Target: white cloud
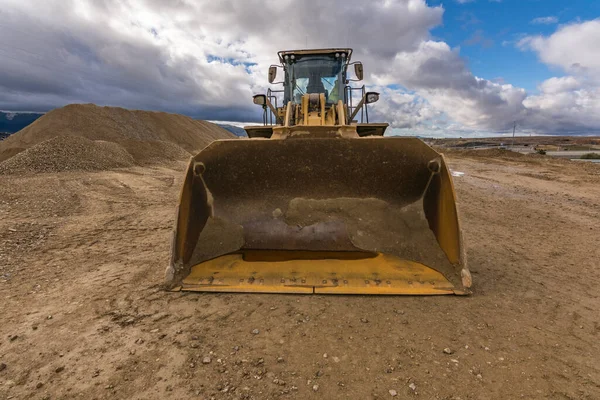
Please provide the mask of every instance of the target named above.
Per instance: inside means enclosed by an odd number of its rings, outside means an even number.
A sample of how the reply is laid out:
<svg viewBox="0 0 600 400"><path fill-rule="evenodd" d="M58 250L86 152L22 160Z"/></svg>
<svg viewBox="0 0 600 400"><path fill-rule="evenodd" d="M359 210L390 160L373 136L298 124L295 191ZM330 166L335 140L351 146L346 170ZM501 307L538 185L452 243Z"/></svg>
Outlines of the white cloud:
<svg viewBox="0 0 600 400"><path fill-rule="evenodd" d="M539 87L540 91L547 94L560 93L576 90L580 89L582 85L579 80L572 76L566 76L564 77L554 77L547 80L542 83Z"/></svg>
<svg viewBox="0 0 600 400"><path fill-rule="evenodd" d="M550 132L595 133L600 132L600 41L600 19L562 26L550 36L528 36L519 41L518 46L523 50L532 50L536 52L541 61L551 66L558 67L569 75L561 77L553 77L541 83L538 88L538 94L527 97L523 103L528 111L529 123L533 126Z"/></svg>
<svg viewBox="0 0 600 400"><path fill-rule="evenodd" d="M246 121L259 120L261 111L251 103L251 94L267 90L266 72L269 65L277 61L276 51L294 48L347 46L355 49L355 58L365 62L366 83L382 93L381 100L370 109L372 116L393 126L443 134L447 131L477 134L508 129L515 119L528 129L555 132L600 128L595 117L586 117L586 112L598 112L596 81L600 74L599 21L592 21L560 27L554 35L526 37L518 43L520 48L537 52L542 62L565 69L569 77L551 79L540 85L539 94L528 97L525 91L508 83L493 81L474 76L457 48L431 38L430 30L442 23L444 8L428 6L425 0L343 0L300 2L292 0L205 0L168 2L161 0L50 0L42 2L31 0L3 0L0 29L0 109L32 109L44 111L71 102L86 102L179 112L211 119ZM473 43L485 44L481 34L473 38Z"/></svg>
<svg viewBox="0 0 600 400"><path fill-rule="evenodd" d="M554 16L547 16L545 17L540 17L536 18L531 21L532 24L554 24L558 23L558 18Z"/></svg>
<svg viewBox="0 0 600 400"><path fill-rule="evenodd" d="M518 42L518 46L522 49L529 49L535 51L538 55L541 61L547 64L557 66L571 73L590 73L596 75L600 74L600 30L600 19L562 26L553 34L549 36L528 36L522 39Z"/></svg>
<svg viewBox="0 0 600 400"><path fill-rule="evenodd" d="M168 2L160 0L103 0L34 1L6 0L1 15L0 35L3 39L2 55L10 54L0 65L0 107L48 109L70 102L93 102L131 107L159 109L216 118L245 120L258 117L261 113L250 101L252 93L266 90L266 70L276 59L276 52L283 49L313 47L352 46L357 56L373 67L393 58L398 51L411 51L429 36L429 29L441 23L444 8L428 6L424 0L380 1L368 2L357 0L321 2L314 0L311 5L291 0L238 0L218 1L208 0Z"/></svg>
<svg viewBox="0 0 600 400"><path fill-rule="evenodd" d="M445 42L424 41L416 51L398 53L394 61L384 73L375 76L375 82L382 85L398 82L427 100L429 104L466 128L498 130L508 129L515 119L520 119L525 111L522 102L526 95L525 91L508 84L500 84L474 76L469 70L460 55L458 49L451 49Z"/></svg>

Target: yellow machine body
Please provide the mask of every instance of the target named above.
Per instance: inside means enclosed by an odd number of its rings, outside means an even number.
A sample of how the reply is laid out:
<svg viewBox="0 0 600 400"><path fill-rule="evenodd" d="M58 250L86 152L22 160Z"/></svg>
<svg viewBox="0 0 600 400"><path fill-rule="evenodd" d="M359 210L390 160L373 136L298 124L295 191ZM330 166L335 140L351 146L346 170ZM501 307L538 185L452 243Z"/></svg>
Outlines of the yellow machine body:
<svg viewBox="0 0 600 400"><path fill-rule="evenodd" d="M171 290L225 292L417 295L470 293L471 276L467 267L452 178L443 156L417 138L382 137L387 124L358 124L349 117L349 107L341 99L336 103L327 103L324 93L305 93L298 105L291 101L274 111L280 116L277 125L245 128L251 138L215 141L190 160L181 192L172 240L171 260L166 272L166 283Z"/></svg>

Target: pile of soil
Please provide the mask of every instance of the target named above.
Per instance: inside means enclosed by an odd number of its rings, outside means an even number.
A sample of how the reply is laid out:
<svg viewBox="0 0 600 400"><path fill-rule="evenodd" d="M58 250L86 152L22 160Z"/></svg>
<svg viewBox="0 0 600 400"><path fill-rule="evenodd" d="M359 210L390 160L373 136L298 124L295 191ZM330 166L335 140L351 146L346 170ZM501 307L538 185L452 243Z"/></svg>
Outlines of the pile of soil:
<svg viewBox="0 0 600 400"><path fill-rule="evenodd" d="M34 146L17 154L4 162L0 163L0 174L10 174L34 172L91 171L104 170L135 165L135 159L123 147L115 143L103 141L93 141L85 138L74 136L57 136Z"/></svg>
<svg viewBox="0 0 600 400"><path fill-rule="evenodd" d="M117 141L134 159L138 164L160 164L169 161L174 161L187 160L193 155L181 147L172 142L160 141L126 140L124 141Z"/></svg>
<svg viewBox="0 0 600 400"><path fill-rule="evenodd" d="M180 115L161 112L130 110L114 107L102 107L91 104L73 104L51 111L27 127L4 140L0 144L0 163L33 146L58 136L80 137L94 141L98 140L116 143L132 155L136 163L143 164L168 160L183 160L201 150L214 140L236 138L232 133L214 124Z"/></svg>

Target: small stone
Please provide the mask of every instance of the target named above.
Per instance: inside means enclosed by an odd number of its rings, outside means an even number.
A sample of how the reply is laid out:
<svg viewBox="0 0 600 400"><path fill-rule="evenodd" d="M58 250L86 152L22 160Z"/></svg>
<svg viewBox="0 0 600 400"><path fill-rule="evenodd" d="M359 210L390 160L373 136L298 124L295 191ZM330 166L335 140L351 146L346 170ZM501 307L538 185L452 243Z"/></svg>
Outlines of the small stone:
<svg viewBox="0 0 600 400"><path fill-rule="evenodd" d="M4 363L0 363L0 371L2 371L6 369L7 367L8 366Z"/></svg>
<svg viewBox="0 0 600 400"><path fill-rule="evenodd" d="M36 385L36 389L41 389L39 388L43 387L43 383L42 382L38 382Z"/></svg>
<svg viewBox="0 0 600 400"><path fill-rule="evenodd" d="M197 348L200 346L196 343L191 343L190 346L192 348Z"/></svg>
<svg viewBox="0 0 600 400"><path fill-rule="evenodd" d="M190 337L192 338L190 339L195 340L199 340L199 336L195 335L194 335Z"/></svg>
<svg viewBox="0 0 600 400"><path fill-rule="evenodd" d="M37 325L33 325L32 328L32 330L37 330L38 328L38 326Z"/></svg>
<svg viewBox="0 0 600 400"><path fill-rule="evenodd" d="M272 215L274 218L278 218L282 216L283 214L282 210L280 208L276 208L272 213Z"/></svg>
<svg viewBox="0 0 600 400"><path fill-rule="evenodd" d="M477 379L482 379L482 375L480 374L478 374L476 375Z"/></svg>
<svg viewBox="0 0 600 400"><path fill-rule="evenodd" d="M18 335L12 335L8 337L10 338L9 339L11 342L16 340L18 337Z"/></svg>
<svg viewBox="0 0 600 400"><path fill-rule="evenodd" d="M389 389L389 393L392 397L396 397L397 395L397 391L392 389L390 391Z"/></svg>
<svg viewBox="0 0 600 400"><path fill-rule="evenodd" d="M194 364L193 362L189 364L190 369L191 368L195 368L196 364L195 366L195 362Z"/></svg>
<svg viewBox="0 0 600 400"><path fill-rule="evenodd" d="M278 357L277 360L278 363L283 363L285 361L283 357Z"/></svg>
<svg viewBox="0 0 600 400"><path fill-rule="evenodd" d="M336 364L337 363L340 361L339 357L335 356L334 355L333 360Z"/></svg>
<svg viewBox="0 0 600 400"><path fill-rule="evenodd" d="M155 329L150 330L150 333L156 333L160 330L157 328Z"/></svg>
<svg viewBox="0 0 600 400"><path fill-rule="evenodd" d="M316 392L318 391L319 387L319 386L320 385L316 384L312 386L312 390Z"/></svg>
<svg viewBox="0 0 600 400"><path fill-rule="evenodd" d="M49 320L51 320L53 318L52 315L48 315L47 318Z"/></svg>
<svg viewBox="0 0 600 400"><path fill-rule="evenodd" d="M324 374L323 370L318 370L315 375L317 376L315 377L319 377L323 375Z"/></svg>
<svg viewBox="0 0 600 400"><path fill-rule="evenodd" d="M204 357L202 361L203 364L207 364L211 363L211 358L209 357Z"/></svg>
<svg viewBox="0 0 600 400"><path fill-rule="evenodd" d="M370 321L366 318L360 318L360 321L363 323L367 323Z"/></svg>
<svg viewBox="0 0 600 400"><path fill-rule="evenodd" d="M176 331L176 334L182 334L183 332L184 331L180 329Z"/></svg>
<svg viewBox="0 0 600 400"><path fill-rule="evenodd" d="M64 371L65 367L63 366L59 366L61 367L57 367L55 370L56 373L60 373L60 372Z"/></svg>
<svg viewBox="0 0 600 400"><path fill-rule="evenodd" d="M452 349L448 348L444 348L443 351L446 354L452 354L455 352Z"/></svg>
<svg viewBox="0 0 600 400"><path fill-rule="evenodd" d="M259 329L254 329L253 331L252 329L252 334L256 335L260 333Z"/></svg>
<svg viewBox="0 0 600 400"><path fill-rule="evenodd" d="M328 354L326 353L324 353L323 356L323 358L328 358Z"/></svg>
<svg viewBox="0 0 600 400"><path fill-rule="evenodd" d="M416 391L416 387L415 383L412 383L412 382L408 385L411 390Z"/></svg>

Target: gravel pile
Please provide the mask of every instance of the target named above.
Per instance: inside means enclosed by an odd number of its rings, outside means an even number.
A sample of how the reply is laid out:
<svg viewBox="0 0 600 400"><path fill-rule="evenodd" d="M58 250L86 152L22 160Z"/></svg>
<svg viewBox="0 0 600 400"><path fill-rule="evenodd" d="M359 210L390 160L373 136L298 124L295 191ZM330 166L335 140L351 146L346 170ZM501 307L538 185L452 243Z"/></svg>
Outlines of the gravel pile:
<svg viewBox="0 0 600 400"><path fill-rule="evenodd" d="M174 143L162 141L123 140L118 142L128 153L132 155L136 163L144 165L147 164L163 164L168 161L182 161L187 160L193 155Z"/></svg>
<svg viewBox="0 0 600 400"><path fill-rule="evenodd" d="M50 111L27 127L0 142L0 162L7 160L26 149L59 136L81 137L93 141L99 140L118 144L131 154L137 164L158 163L164 161L185 159L201 150L214 140L237 138L232 133L214 124L175 114L125 109L114 107L102 107L91 104L74 104Z"/></svg>
<svg viewBox="0 0 600 400"><path fill-rule="evenodd" d="M133 166L136 160L119 144L105 141L93 141L85 138L74 136L58 136L40 143L11 157L0 164L0 174L15 174L72 171L94 171Z"/></svg>

